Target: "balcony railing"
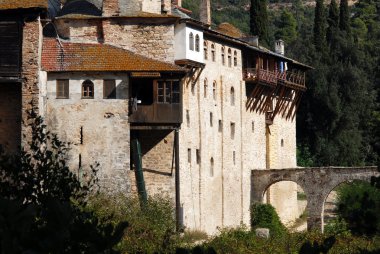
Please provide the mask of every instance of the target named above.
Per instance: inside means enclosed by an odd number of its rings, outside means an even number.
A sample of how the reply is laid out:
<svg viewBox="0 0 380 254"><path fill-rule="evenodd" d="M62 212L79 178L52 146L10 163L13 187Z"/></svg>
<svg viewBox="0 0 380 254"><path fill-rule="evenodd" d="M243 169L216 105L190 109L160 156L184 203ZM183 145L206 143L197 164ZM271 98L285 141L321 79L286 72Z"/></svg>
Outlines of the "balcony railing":
<svg viewBox="0 0 380 254"><path fill-rule="evenodd" d="M265 70L266 69L246 68L243 72L243 81L247 81L263 83L267 85L276 86L277 84L281 84L292 88L304 90L306 89L305 82L305 77L304 73L300 73L287 71L282 72Z"/></svg>

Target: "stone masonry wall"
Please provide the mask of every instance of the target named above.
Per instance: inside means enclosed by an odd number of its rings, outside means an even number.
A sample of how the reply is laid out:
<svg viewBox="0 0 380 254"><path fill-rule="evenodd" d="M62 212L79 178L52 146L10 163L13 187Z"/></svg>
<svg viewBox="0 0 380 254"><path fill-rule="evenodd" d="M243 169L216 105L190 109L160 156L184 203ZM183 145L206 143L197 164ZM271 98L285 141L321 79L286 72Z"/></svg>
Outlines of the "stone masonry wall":
<svg viewBox="0 0 380 254"><path fill-rule="evenodd" d="M170 130L143 130L139 131L132 131L133 135L137 135L139 141L141 145L142 159L142 165L146 189L149 196L157 194L163 195L168 197L174 201L175 199L175 177L174 179L175 167L173 154L174 144L174 132ZM130 171L132 192L136 193L137 192L135 180L134 171Z"/></svg>
<svg viewBox="0 0 380 254"><path fill-rule="evenodd" d="M57 19L59 20L55 20L56 27L59 34L62 38L69 39L74 42L91 42L95 43L100 42L100 43L104 41L102 22L101 20L61 20Z"/></svg>
<svg viewBox="0 0 380 254"><path fill-rule="evenodd" d="M39 92L39 85L38 87L39 79L39 73L41 57L42 45L42 28L40 22L37 20L29 22L25 22L23 28L22 60L22 85L21 89L22 93L22 120L25 122L22 126L22 133L26 135L26 138L22 140L22 144L27 144L30 130L27 126L28 122L27 119L27 115L26 111L32 109L32 102L38 112Z"/></svg>
<svg viewBox="0 0 380 254"><path fill-rule="evenodd" d="M128 84L129 80L127 74L97 73L90 74L72 73L64 73L58 74L48 73L47 84L43 84L46 88L46 94L41 93L41 98L46 101L45 110L45 117L47 125L50 131L57 133L59 138L63 141L72 143L71 147L69 163L71 169L81 174L97 161L100 165L98 175L100 180L99 184L106 187L108 191L115 192L126 192L130 191L130 183L128 177L128 173L130 161L130 145L128 115ZM70 78L69 85L70 98L66 99L56 99L56 79L66 79ZM103 99L103 79L115 79L117 99ZM87 79L91 80L94 84L94 99L81 99L81 83ZM78 168L81 163L82 169Z"/></svg>
<svg viewBox="0 0 380 254"><path fill-rule="evenodd" d="M122 20L118 21L114 20L106 20L103 27L104 33L104 43L112 44L151 58L168 62L174 62L174 26L172 25L146 24L142 25L131 22L127 20Z"/></svg>
<svg viewBox="0 0 380 254"><path fill-rule="evenodd" d="M0 149L4 149L5 152L13 153L18 151L21 143L21 100L22 102L21 93L21 84L17 83L6 83L0 85Z"/></svg>

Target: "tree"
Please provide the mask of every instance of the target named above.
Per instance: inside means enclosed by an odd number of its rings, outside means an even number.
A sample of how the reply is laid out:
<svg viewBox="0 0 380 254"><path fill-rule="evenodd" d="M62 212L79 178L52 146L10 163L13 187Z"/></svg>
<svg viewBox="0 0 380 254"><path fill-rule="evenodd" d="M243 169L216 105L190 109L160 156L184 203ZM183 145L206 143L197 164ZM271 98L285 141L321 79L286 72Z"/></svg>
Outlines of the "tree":
<svg viewBox="0 0 380 254"><path fill-rule="evenodd" d="M350 15L349 11L348 2L347 0L341 0L340 5L339 25L339 27L341 31L345 31L348 34L350 34Z"/></svg>
<svg viewBox="0 0 380 254"><path fill-rule="evenodd" d="M324 48L325 40L325 13L323 2L323 0L317 0L316 3L315 11L314 24L314 44L315 46L318 51L322 50Z"/></svg>
<svg viewBox="0 0 380 254"><path fill-rule="evenodd" d="M275 35L277 40L278 39L283 39L287 44L295 40L297 36L297 23L292 13L286 10L283 10L280 17L280 20L277 25L278 29Z"/></svg>
<svg viewBox="0 0 380 254"><path fill-rule="evenodd" d="M28 114L30 122L31 136L30 143L22 150L20 155L10 156L0 153L0 253L98 253L102 252L115 253L112 249L122 236L123 229L127 226L126 222L122 222L116 225L101 222L87 207L86 199L96 185L96 166L92 167L85 177L86 181L80 182L77 177L66 164L68 145L58 140L58 138L47 131L42 118L32 110Z"/></svg>
<svg viewBox="0 0 380 254"><path fill-rule="evenodd" d="M267 1L265 0L251 0L250 17L250 30L251 34L259 36L260 40L265 43L269 43L268 26Z"/></svg>
<svg viewBox="0 0 380 254"><path fill-rule="evenodd" d="M333 35L336 34L337 31L339 26L339 12L338 7L335 1L336 0L331 0L331 2L329 6L329 15L327 21L328 25L326 37L328 44L330 44L332 40Z"/></svg>

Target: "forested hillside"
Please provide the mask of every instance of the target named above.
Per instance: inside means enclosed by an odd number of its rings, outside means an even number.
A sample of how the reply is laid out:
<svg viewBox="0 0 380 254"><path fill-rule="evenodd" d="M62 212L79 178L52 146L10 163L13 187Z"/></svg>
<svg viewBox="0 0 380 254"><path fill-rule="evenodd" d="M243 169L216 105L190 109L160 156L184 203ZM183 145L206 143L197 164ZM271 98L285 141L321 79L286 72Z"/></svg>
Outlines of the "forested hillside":
<svg viewBox="0 0 380 254"><path fill-rule="evenodd" d="M349 7L347 1L324 3L318 0L315 7L299 0L287 1L288 5L279 5L268 10L268 39L260 42L270 47L276 38L283 38L286 43L286 55L313 66L315 69L309 72L307 81L308 87L297 115L297 129L298 155L299 165L309 166L314 165L338 165L342 166L372 164L378 163L380 152L380 112L379 108L380 68L380 0L361 0ZM218 26L222 22L229 22L248 34L250 30L249 19L249 0L213 0L212 5L213 27ZM198 16L199 0L183 0L183 7L193 10L194 17Z"/></svg>

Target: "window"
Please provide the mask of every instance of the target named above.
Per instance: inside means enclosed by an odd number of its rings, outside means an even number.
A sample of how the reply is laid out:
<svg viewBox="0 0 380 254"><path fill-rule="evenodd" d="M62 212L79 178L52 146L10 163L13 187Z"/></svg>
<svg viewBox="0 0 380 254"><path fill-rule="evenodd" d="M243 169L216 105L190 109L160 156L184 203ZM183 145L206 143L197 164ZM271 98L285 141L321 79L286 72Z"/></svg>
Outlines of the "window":
<svg viewBox="0 0 380 254"><path fill-rule="evenodd" d="M188 148L188 163L191 163L191 150L192 149Z"/></svg>
<svg viewBox="0 0 380 254"><path fill-rule="evenodd" d="M254 132L255 126L254 121L252 121L252 132Z"/></svg>
<svg viewBox="0 0 380 254"><path fill-rule="evenodd" d="M236 68L237 64L237 52L235 49L234 54L234 65Z"/></svg>
<svg viewBox="0 0 380 254"><path fill-rule="evenodd" d="M189 36L189 49L193 51L194 49L194 38L193 33L190 33Z"/></svg>
<svg viewBox="0 0 380 254"><path fill-rule="evenodd" d="M235 88L231 87L230 94L230 98L231 106L234 106L235 104L235 94L234 89Z"/></svg>
<svg viewBox="0 0 380 254"><path fill-rule="evenodd" d="M95 98L94 97L94 86L93 82L89 80L85 80L82 84L82 98L91 99Z"/></svg>
<svg viewBox="0 0 380 254"><path fill-rule="evenodd" d="M200 38L198 34L195 36L195 51L198 52L200 51Z"/></svg>
<svg viewBox="0 0 380 254"><path fill-rule="evenodd" d="M222 124L222 120L219 120L218 125L218 131L221 132L222 132L222 126L223 128Z"/></svg>
<svg viewBox="0 0 380 254"><path fill-rule="evenodd" d="M69 80L67 79L59 79L61 80L56 80L56 98L61 98L68 99L69 97Z"/></svg>
<svg viewBox="0 0 380 254"><path fill-rule="evenodd" d="M215 44L211 44L211 53L212 61L215 62Z"/></svg>
<svg viewBox="0 0 380 254"><path fill-rule="evenodd" d="M217 85L215 80L213 83L213 99L216 100L217 99L216 88Z"/></svg>
<svg viewBox="0 0 380 254"><path fill-rule="evenodd" d="M281 147L285 146L284 145L284 141L285 140L281 139Z"/></svg>
<svg viewBox="0 0 380 254"><path fill-rule="evenodd" d="M208 83L207 85L208 82L206 78L204 81L204 98L208 97L207 96L207 89Z"/></svg>
<svg viewBox="0 0 380 254"><path fill-rule="evenodd" d="M214 175L214 161L213 157L211 157L210 162L210 176L213 177Z"/></svg>
<svg viewBox="0 0 380 254"><path fill-rule="evenodd" d="M233 151L233 163L235 166L236 162L236 153L237 152Z"/></svg>
<svg viewBox="0 0 380 254"><path fill-rule="evenodd" d="M214 113L210 112L210 125L212 128L213 124L213 114Z"/></svg>
<svg viewBox="0 0 380 254"><path fill-rule="evenodd" d="M207 60L208 58L208 46L206 41L204 41L204 59Z"/></svg>
<svg viewBox="0 0 380 254"><path fill-rule="evenodd" d="M221 49L221 53L222 65L225 65L225 49L223 46Z"/></svg>
<svg viewBox="0 0 380 254"><path fill-rule="evenodd" d="M232 52L230 48L228 50L228 67L231 67L232 65L232 54L231 56Z"/></svg>
<svg viewBox="0 0 380 254"><path fill-rule="evenodd" d="M174 103L180 103L180 92L179 81L177 80L160 80L158 81L157 82L157 102L160 103L169 103L167 104Z"/></svg>
<svg viewBox="0 0 380 254"><path fill-rule="evenodd" d="M198 149L196 149L196 160L197 164L200 164L201 160L200 150Z"/></svg>
<svg viewBox="0 0 380 254"><path fill-rule="evenodd" d="M186 110L186 117L187 127L190 127L190 119L189 110Z"/></svg>
<svg viewBox="0 0 380 254"><path fill-rule="evenodd" d="M115 80L104 80L103 83L103 97L106 99L116 99L116 84Z"/></svg>
<svg viewBox="0 0 380 254"><path fill-rule="evenodd" d="M231 122L230 124L231 138L232 139L234 139L235 133L235 123Z"/></svg>

